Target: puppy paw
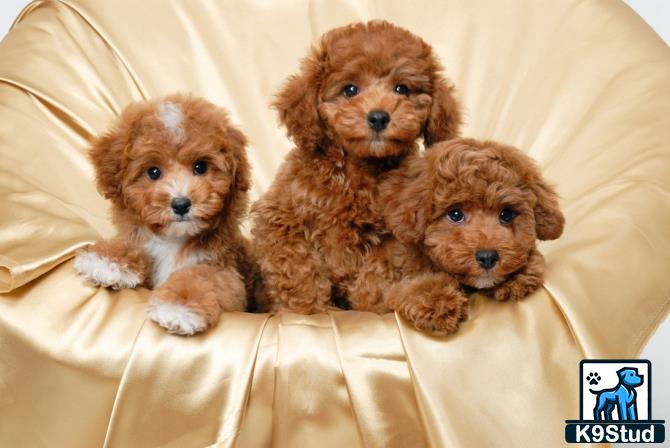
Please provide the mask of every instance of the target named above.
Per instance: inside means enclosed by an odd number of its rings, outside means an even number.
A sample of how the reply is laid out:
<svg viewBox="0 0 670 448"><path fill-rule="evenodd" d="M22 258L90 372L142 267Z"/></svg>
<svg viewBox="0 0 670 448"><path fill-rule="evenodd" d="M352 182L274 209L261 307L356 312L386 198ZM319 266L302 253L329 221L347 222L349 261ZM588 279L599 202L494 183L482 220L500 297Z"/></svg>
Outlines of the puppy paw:
<svg viewBox="0 0 670 448"><path fill-rule="evenodd" d="M74 263L74 267L77 272L89 282L93 284L111 288L115 290L129 288L134 288L138 286L142 283L142 279L139 274L128 269L122 264L91 251L86 251L78 254L75 259Z"/></svg>
<svg viewBox="0 0 670 448"><path fill-rule="evenodd" d="M173 302L163 300L157 297L152 297L149 302L149 307L147 313L148 317L170 333L186 336L190 336L202 332L207 329L208 325L205 319L199 313L185 305Z"/></svg>
<svg viewBox="0 0 670 448"><path fill-rule="evenodd" d="M499 301L520 300L528 295L538 289L539 285L535 284L528 284L520 282L513 282L504 283L496 288L493 293L494 298Z"/></svg>
<svg viewBox="0 0 670 448"><path fill-rule="evenodd" d="M444 335L453 333L458 330L460 322L467 319L468 315L468 301L466 297L459 296L448 300L443 300L427 305L424 303L417 303L412 306L405 309L403 313L408 321L410 321L418 330Z"/></svg>

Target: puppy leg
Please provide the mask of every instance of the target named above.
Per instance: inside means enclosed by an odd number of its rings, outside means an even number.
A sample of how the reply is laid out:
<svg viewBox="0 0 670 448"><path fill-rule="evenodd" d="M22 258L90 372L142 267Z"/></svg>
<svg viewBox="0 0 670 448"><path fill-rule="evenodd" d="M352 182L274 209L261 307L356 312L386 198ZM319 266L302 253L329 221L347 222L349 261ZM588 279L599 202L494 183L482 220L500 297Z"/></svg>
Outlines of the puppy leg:
<svg viewBox="0 0 670 448"><path fill-rule="evenodd" d="M494 291L494 297L500 301L504 301L512 299L517 300L521 299L538 289L543 283L543 274L545 266L544 258L540 252L534 248L530 254L527 263L521 270L499 285Z"/></svg>
<svg viewBox="0 0 670 448"><path fill-rule="evenodd" d="M415 326L419 330L444 334L454 333L458 328L459 323L467 318L468 312L468 301L457 280L445 273L429 273L407 278L394 283L388 291L386 300L389 308L395 311Z"/></svg>
<svg viewBox="0 0 670 448"><path fill-rule="evenodd" d="M145 281L148 269L148 264L146 254L129 240L119 237L112 240L102 240L78 252L75 258L74 265L75 270L90 283L114 289L135 288Z"/></svg>
<svg viewBox="0 0 670 448"><path fill-rule="evenodd" d="M372 252L367 256L364 264L360 269L355 279L347 288L347 294L351 309L359 311L367 311L382 314L391 312L384 298L390 287L394 281L394 272L387 262L384 252L380 249Z"/></svg>
<svg viewBox="0 0 670 448"><path fill-rule="evenodd" d="M201 332L214 325L218 322L221 312L226 311L245 311L247 303L245 285L240 275L235 270L208 265L195 265L175 272L159 287L153 291L149 302L148 317L159 325L165 328L171 333L183 335L191 335Z"/></svg>
<svg viewBox="0 0 670 448"><path fill-rule="evenodd" d="M379 314L384 314L391 311L384 299L385 293L392 283L381 278L367 277L361 277L359 276L352 286L348 288L348 301L352 310L373 312Z"/></svg>
<svg viewBox="0 0 670 448"><path fill-rule="evenodd" d="M330 309L332 284L327 275L327 269L316 250L299 235L276 234L275 232L262 232L263 238L256 236L254 249L261 274L262 282L257 298L261 311L280 313L285 312L294 312L302 314L312 314L325 312Z"/></svg>

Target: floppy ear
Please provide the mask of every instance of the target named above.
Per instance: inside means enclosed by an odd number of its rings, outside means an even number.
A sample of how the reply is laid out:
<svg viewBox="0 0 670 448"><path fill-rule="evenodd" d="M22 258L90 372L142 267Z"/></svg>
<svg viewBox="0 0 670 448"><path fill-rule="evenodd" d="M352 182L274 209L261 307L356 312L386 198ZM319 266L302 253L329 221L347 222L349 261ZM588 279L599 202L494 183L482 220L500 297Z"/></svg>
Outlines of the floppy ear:
<svg viewBox="0 0 670 448"><path fill-rule="evenodd" d="M430 205L429 157L417 155L411 157L407 162L390 174L387 179L382 182L380 195L383 206L383 213L386 224L395 237L402 242L408 244L422 242L429 218L431 203Z"/></svg>
<svg viewBox="0 0 670 448"><path fill-rule="evenodd" d="M298 147L308 150L314 150L321 145L322 141L325 137L318 111L318 91L321 80L321 57L317 50L313 49L311 55L301 61L300 72L289 77L277 94L272 106L278 111L280 123L286 127L288 135Z"/></svg>
<svg viewBox="0 0 670 448"><path fill-rule="evenodd" d="M441 75L436 75L433 85L432 101L429 111L429 115L425 124L423 134L424 146L427 148L435 143L453 138L458 136L461 123L461 115L460 106L454 96L454 87L445 79Z"/></svg>
<svg viewBox="0 0 670 448"><path fill-rule="evenodd" d="M247 139L243 133L234 127L228 127L226 134L230 149L235 160L235 174L234 178L235 186L238 190L247 191L251 188L251 169L246 154Z"/></svg>
<svg viewBox="0 0 670 448"><path fill-rule="evenodd" d="M535 195L537 200L534 211L536 226L536 230L537 238L541 240L550 240L557 239L562 234L565 221L564 217L560 209L557 195L553 188L544 181L539 175L531 187Z"/></svg>
<svg viewBox="0 0 670 448"><path fill-rule="evenodd" d="M234 127L227 125L226 130L226 134L227 148L234 161L234 182L228 199L229 203L225 216L227 224L236 228L239 224L239 220L245 216L248 205L248 191L251 186L251 171L246 152L247 139L243 133Z"/></svg>
<svg viewBox="0 0 670 448"><path fill-rule="evenodd" d="M126 166L126 160L125 153L132 140L134 127L129 114L124 114L113 128L102 135L94 139L89 150L89 156L94 166L96 173L96 183L98 191L106 198L118 203L122 202L122 184L123 176Z"/></svg>

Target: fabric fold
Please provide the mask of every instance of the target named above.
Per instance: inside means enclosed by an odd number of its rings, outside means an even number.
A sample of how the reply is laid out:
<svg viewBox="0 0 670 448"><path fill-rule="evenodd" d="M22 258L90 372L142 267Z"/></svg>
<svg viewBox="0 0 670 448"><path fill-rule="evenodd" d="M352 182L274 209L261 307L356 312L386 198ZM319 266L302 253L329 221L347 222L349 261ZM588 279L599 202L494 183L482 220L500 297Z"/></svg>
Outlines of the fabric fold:
<svg viewBox="0 0 670 448"><path fill-rule="evenodd" d="M425 430L417 405L413 385L407 365L406 354L401 343L394 314L380 316L369 313L347 312L332 312L331 316L337 352L356 420L363 446L370 447L405 446L419 447L430 446L425 435Z"/></svg>
<svg viewBox="0 0 670 448"><path fill-rule="evenodd" d="M72 256L76 249L113 232L106 210L108 206L95 191L90 164L86 159L85 153L89 139L106 127L111 119L131 98L133 88L127 84L123 70L111 70L119 63L92 34L91 28L69 8L60 3L37 1L26 7L7 36L0 45L0 56L5 63L0 65L0 109L4 117L0 128L0 163L3 173L0 179L0 194L11 213L0 218L0 291L10 291L38 277ZM105 107L100 108L95 99L99 92L115 91L105 94L106 98L121 99L105 119ZM67 58L53 57L63 51L69 53ZM51 17L59 17L57 21L44 20Z"/></svg>
<svg viewBox="0 0 670 448"><path fill-rule="evenodd" d="M287 313L281 317L277 335L278 349L275 373L274 395L272 420L273 430L272 446L284 447L307 446L318 440L323 440L331 446L343 446L352 447L361 446L354 415L344 379L341 371L333 334L332 323L328 315L301 316Z"/></svg>
<svg viewBox="0 0 670 448"><path fill-rule="evenodd" d="M105 442L105 447L149 446L180 447L209 445L214 441L221 446L233 446L246 405L258 344L261 339L267 316L242 313L224 313L218 325L206 334L187 338L165 334L164 330L151 322L147 322L142 328L130 356L114 405Z"/></svg>
<svg viewBox="0 0 670 448"><path fill-rule="evenodd" d="M398 320L401 337L406 353L421 413L426 419L426 426L431 446L496 446L503 441L514 441L514 446L563 446L562 426L567 416L573 415L578 406L577 387L574 383L581 356L575 346L570 331L563 322L558 310L544 291L539 292L519 303L498 303L487 297L476 295L471 298L472 309L469 320L463 324L458 333L450 337L433 337L416 331L403 320ZM541 425L528 425L539 420L547 423ZM537 319L541 316L553 315L553 319Z"/></svg>

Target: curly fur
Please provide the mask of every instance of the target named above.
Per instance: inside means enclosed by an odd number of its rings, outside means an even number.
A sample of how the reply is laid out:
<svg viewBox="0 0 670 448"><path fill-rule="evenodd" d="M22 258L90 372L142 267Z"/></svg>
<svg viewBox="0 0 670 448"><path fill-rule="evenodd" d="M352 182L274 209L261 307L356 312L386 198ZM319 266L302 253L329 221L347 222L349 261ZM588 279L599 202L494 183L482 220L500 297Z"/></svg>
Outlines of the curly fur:
<svg viewBox="0 0 670 448"><path fill-rule="evenodd" d="M302 62L299 73L288 78L274 102L281 123L296 146L287 156L269 190L252 208L254 248L263 280L257 296L262 309L273 311L288 310L305 314L323 312L333 305L333 298L346 297L368 253L379 244L387 231L376 204L379 179L396 168L402 159L418 150L417 140L422 137L425 145L456 136L460 122L460 111L451 86L445 79L430 46L408 31L383 21L374 21L337 28L323 35L319 43ZM383 111L389 114L390 121L386 130L375 132L367 122L370 111ZM358 94L349 98L343 95L343 89L351 83L359 88ZM407 87L408 95L397 93L394 89L401 84Z"/></svg>
<svg viewBox="0 0 670 448"><path fill-rule="evenodd" d="M386 223L396 239L387 239L384 249L369 257L365 272L370 273L354 294L360 308L396 310L419 328L432 331L451 332L458 328L458 322L467 316L467 300L462 286L487 290L499 300L520 299L542 286L544 259L536 247L536 239L545 240L559 238L565 222L554 189L544 181L535 163L519 150L496 142L458 138L434 145L423 156L411 155L396 172L385 180L379 189ZM492 268L484 269L476 259L477 251L495 250L500 258ZM500 214L504 208L515 212L510 224L501 221ZM464 216L462 222L455 222L447 216L454 209L461 210Z"/></svg>
<svg viewBox="0 0 670 448"><path fill-rule="evenodd" d="M252 276L248 244L238 228L248 206L247 192L250 187L250 169L246 156L246 137L232 125L225 111L202 99L175 94L157 101L133 103L126 108L111 129L92 143L90 156L96 171L97 186L103 196L113 202L112 217L118 231L116 238L97 242L78 254L74 267L90 282L117 289L142 285L153 288L149 316L173 333L192 334L216 324L222 311L242 311L246 308L247 296L245 283ZM171 202L176 197L188 197L191 202L190 211L183 217L172 211ZM153 181L146 172L151 166L161 169L161 177ZM195 162L206 162L207 170L201 174L194 171Z"/></svg>

